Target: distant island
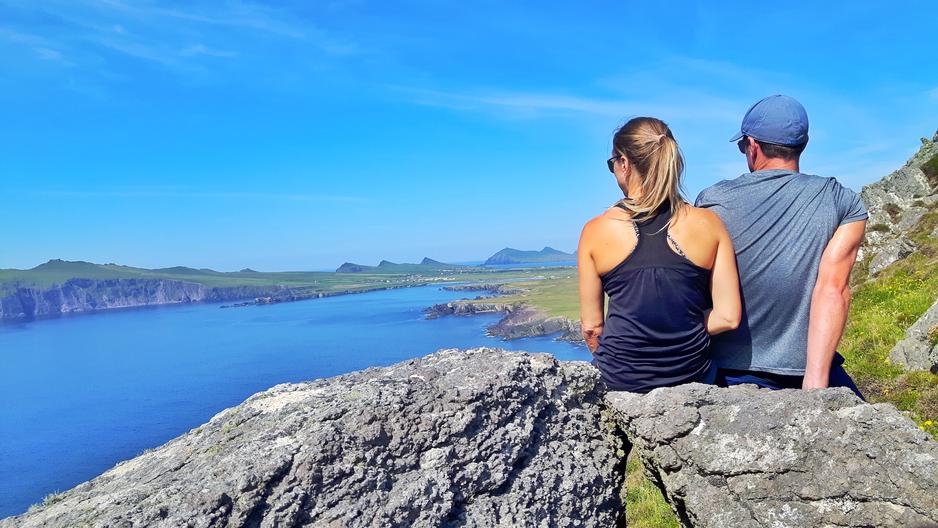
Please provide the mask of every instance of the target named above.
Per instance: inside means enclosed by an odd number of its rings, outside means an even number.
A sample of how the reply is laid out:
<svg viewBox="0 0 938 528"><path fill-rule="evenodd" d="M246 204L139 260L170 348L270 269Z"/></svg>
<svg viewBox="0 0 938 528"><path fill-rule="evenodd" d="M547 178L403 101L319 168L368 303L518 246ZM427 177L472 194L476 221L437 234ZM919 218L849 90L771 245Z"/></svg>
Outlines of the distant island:
<svg viewBox="0 0 938 528"><path fill-rule="evenodd" d="M523 264L546 263L573 262L577 259L575 253L568 253L549 247L544 247L541 251L527 250L520 250L512 248L505 248L499 251L487 259L483 264L487 265Z"/></svg>
<svg viewBox="0 0 938 528"><path fill-rule="evenodd" d="M444 271L465 270L472 267L463 265L449 264L441 262L425 257L419 264L407 263L394 263L383 259L377 266L372 266L357 264L349 262L344 263L336 269L336 273L420 273L430 271Z"/></svg>

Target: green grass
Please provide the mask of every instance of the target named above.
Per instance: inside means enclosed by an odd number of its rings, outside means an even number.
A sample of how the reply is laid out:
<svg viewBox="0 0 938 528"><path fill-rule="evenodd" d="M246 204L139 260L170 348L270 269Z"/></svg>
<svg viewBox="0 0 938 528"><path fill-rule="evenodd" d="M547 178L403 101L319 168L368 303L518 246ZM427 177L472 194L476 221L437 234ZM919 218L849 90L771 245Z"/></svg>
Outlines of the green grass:
<svg viewBox="0 0 938 528"><path fill-rule="evenodd" d="M645 474L639 458L634 452L630 455L627 462L626 491L626 517L629 528L679 528L679 524L675 515L670 506L665 500L659 488L649 480Z"/></svg>
<svg viewBox="0 0 938 528"><path fill-rule="evenodd" d="M541 270L544 280L521 281L511 283L511 287L516 287L527 290L523 293L498 297L498 302L509 303L524 303L543 311L550 316L563 316L575 321L579 321L579 304L577 292L578 285L576 272L575 268L553 268L549 270Z"/></svg>
<svg viewBox="0 0 938 528"><path fill-rule="evenodd" d="M904 338L906 331L938 298L938 242L928 235L938 224L938 207L933 205L910 236L919 249L907 258L889 267L873 280L866 280L865 272L860 266L855 270L853 295L847 327L840 347L841 352L847 360L846 367L870 402L889 402L901 410L908 412L921 428L938 438L938 376L927 372L907 372L889 361L889 353L897 342Z"/></svg>

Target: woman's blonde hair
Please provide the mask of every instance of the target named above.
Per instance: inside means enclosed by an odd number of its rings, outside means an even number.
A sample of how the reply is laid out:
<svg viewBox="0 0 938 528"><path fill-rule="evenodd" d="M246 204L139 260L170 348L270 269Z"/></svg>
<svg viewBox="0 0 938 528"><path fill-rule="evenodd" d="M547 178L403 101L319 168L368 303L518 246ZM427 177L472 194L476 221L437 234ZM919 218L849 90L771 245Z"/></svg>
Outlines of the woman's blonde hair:
<svg viewBox="0 0 938 528"><path fill-rule="evenodd" d="M633 170L631 177L640 176L642 195L635 199L627 197L620 202L630 211L635 219L651 216L666 202L676 218L686 204L682 194L681 181L684 168L684 162L681 152L673 135L667 124L659 119L650 117L637 117L630 120L617 130L613 139L614 155L621 155L627 158Z"/></svg>

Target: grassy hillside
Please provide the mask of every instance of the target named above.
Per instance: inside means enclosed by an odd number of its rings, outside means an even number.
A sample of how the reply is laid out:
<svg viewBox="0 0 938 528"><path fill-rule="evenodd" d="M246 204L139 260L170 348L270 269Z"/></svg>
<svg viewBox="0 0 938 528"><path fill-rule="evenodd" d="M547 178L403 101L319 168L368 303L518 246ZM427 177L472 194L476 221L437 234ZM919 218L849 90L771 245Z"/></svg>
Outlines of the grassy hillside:
<svg viewBox="0 0 938 528"><path fill-rule="evenodd" d="M9 269L0 269L0 295L16 287L30 287L47 288L74 278L101 280L118 279L155 279L176 280L202 284L209 287L270 286L283 286L326 292L367 290L382 287L431 282L479 281L529 279L542 274L543 270L536 269L504 271L465 267L453 267L439 263L421 264L389 264L380 269L372 266L367 272L347 273L323 272L260 272L247 270L236 272L220 272L208 269L198 269L183 267L148 269L112 264L99 264L77 261L53 260L29 270Z"/></svg>
<svg viewBox="0 0 938 528"><path fill-rule="evenodd" d="M857 381L867 398L873 402L887 402L906 412L926 431L938 439L938 376L927 372L907 372L889 361L888 356L894 345L905 336L905 332L938 298L938 240L929 236L938 225L938 203L930 209L909 236L918 248L913 254L888 268L873 280L867 280L864 266L858 266L854 276L855 287L847 326L840 350L847 360L846 369Z"/></svg>

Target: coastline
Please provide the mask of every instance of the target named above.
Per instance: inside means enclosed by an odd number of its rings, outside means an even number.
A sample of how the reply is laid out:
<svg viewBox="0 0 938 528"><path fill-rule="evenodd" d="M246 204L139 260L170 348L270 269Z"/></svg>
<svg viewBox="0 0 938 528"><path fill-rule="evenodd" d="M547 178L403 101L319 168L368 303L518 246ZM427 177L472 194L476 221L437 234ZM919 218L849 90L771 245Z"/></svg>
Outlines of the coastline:
<svg viewBox="0 0 938 528"><path fill-rule="evenodd" d="M134 302L120 299L115 302L111 298L112 304L96 305L88 308L79 305L64 309L36 314L11 313L4 309L5 303L10 296L0 297L0 325L14 324L76 316L92 315L130 310L141 310L149 308L165 308L184 305L221 303L239 301L234 304L221 304L218 308L230 308L276 304L287 302L295 302L322 298L432 285L435 281L430 280L412 283L362 287L364 288L321 292L305 292L298 288L280 287L268 287L246 292L242 288L208 288L208 295L170 299L163 298L154 301L149 298ZM228 296L224 290L243 290L244 294L232 292ZM185 284L204 288L204 286L196 283Z"/></svg>
<svg viewBox="0 0 938 528"><path fill-rule="evenodd" d="M523 301L506 303L496 302L499 296L524 294L525 290L502 283L492 284L478 283L444 287L448 291L467 291L488 292L490 296L479 296L474 299L465 299L437 304L426 308L424 312L427 319L434 319L446 316L467 316L498 313L505 314L500 320L486 329L487 335L509 340L521 338L547 336L558 334L556 340L580 344L584 343L579 323L563 316L551 316L544 311Z"/></svg>

